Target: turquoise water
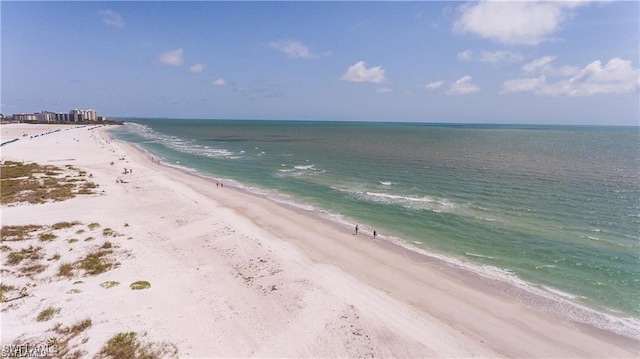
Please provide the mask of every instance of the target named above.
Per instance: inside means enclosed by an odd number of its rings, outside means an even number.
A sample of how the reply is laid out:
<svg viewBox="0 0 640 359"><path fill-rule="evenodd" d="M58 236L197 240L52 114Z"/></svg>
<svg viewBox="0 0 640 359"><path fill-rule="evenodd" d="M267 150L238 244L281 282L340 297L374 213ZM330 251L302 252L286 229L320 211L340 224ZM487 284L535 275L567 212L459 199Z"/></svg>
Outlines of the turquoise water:
<svg viewBox="0 0 640 359"><path fill-rule="evenodd" d="M135 119L113 132L115 137L138 145L169 163L197 170L202 174L233 181L239 186L325 214L338 221L359 225L365 231L375 229L386 238L398 240L481 268L494 268L532 286L602 312L616 312L623 316L640 317L640 134L638 128L599 127L473 125L263 121L173 120L149 120Z"/></svg>

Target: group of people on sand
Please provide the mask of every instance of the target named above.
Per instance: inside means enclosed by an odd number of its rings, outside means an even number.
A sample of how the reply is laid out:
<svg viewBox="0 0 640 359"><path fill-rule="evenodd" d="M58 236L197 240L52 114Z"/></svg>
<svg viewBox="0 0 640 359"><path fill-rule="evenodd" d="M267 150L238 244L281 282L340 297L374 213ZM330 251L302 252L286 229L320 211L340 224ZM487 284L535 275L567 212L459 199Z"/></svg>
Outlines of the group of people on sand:
<svg viewBox="0 0 640 359"><path fill-rule="evenodd" d="M216 187L223 188L224 186L222 182L216 182Z"/></svg>
<svg viewBox="0 0 640 359"><path fill-rule="evenodd" d="M359 225L356 224L355 229L355 235L357 235L359 230ZM373 233L373 239L376 239L377 235L378 234L376 230L374 230Z"/></svg>

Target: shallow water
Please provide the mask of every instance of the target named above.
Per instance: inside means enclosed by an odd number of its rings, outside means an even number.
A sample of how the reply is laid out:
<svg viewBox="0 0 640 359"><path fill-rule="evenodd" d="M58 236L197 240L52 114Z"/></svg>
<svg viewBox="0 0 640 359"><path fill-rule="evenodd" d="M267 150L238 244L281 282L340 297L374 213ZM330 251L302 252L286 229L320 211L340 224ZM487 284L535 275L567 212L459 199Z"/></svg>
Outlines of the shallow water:
<svg viewBox="0 0 640 359"><path fill-rule="evenodd" d="M550 126L463 125L265 121L169 120L135 119L113 132L115 137L138 145L170 163L197 170L201 174L232 180L246 188L294 205L313 209L345 223L359 223L362 231L376 230L387 238L399 240L479 268L494 268L512 278L603 312L614 312L640 317L640 139L638 128Z"/></svg>

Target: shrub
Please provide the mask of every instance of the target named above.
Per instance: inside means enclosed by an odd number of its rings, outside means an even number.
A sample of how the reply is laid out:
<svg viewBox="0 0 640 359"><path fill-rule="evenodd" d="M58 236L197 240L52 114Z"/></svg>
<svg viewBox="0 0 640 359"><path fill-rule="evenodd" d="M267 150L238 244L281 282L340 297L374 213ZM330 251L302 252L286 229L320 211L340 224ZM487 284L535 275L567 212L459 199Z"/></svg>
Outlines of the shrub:
<svg viewBox="0 0 640 359"><path fill-rule="evenodd" d="M107 271L111 269L114 265L105 257L112 251L98 251L90 253L83 259L79 261L80 268L84 270L85 274L92 275L96 275Z"/></svg>
<svg viewBox="0 0 640 359"><path fill-rule="evenodd" d="M130 285L130 288L133 290L140 290L147 289L151 287L150 283L147 281L136 281Z"/></svg>
<svg viewBox="0 0 640 359"><path fill-rule="evenodd" d="M110 237L114 237L119 236L121 235L112 229L110 228L105 228L102 233L104 235L102 236Z"/></svg>
<svg viewBox="0 0 640 359"><path fill-rule="evenodd" d="M77 221L73 221L75 222L59 222L52 225L52 228L55 230L63 229L72 227L76 225L80 225L81 223Z"/></svg>
<svg viewBox="0 0 640 359"><path fill-rule="evenodd" d="M73 265L69 263L63 263L65 264L61 264L58 271L58 276L71 277L73 276Z"/></svg>
<svg viewBox="0 0 640 359"><path fill-rule="evenodd" d="M145 359L168 358L173 358L178 357L177 350L174 344L160 343L151 343L143 344L138 338L136 332L129 332L125 333L119 333L113 336L102 348L96 358L141 358Z"/></svg>
<svg viewBox="0 0 640 359"><path fill-rule="evenodd" d="M108 281L101 283L100 286L106 289L112 288L119 285L120 283L116 281Z"/></svg>
<svg viewBox="0 0 640 359"><path fill-rule="evenodd" d="M60 312L60 310L61 309L50 306L43 310L39 313L36 319L39 322L47 321L51 319L56 314Z"/></svg>
<svg viewBox="0 0 640 359"><path fill-rule="evenodd" d="M8 255L7 265L16 265L20 263L24 258L24 254L20 252L13 252Z"/></svg>
<svg viewBox="0 0 640 359"><path fill-rule="evenodd" d="M1 241L20 241L26 239L30 237L30 233L38 230L43 227L39 225L23 225L21 226L2 226L0 230L0 235Z"/></svg>
<svg viewBox="0 0 640 359"><path fill-rule="evenodd" d="M42 233L39 235L39 239L42 241L50 241L58 237L55 234L51 233Z"/></svg>
<svg viewBox="0 0 640 359"><path fill-rule="evenodd" d="M88 224L88 228L89 230L93 230L100 227L100 224L95 222L91 222L93 223Z"/></svg>

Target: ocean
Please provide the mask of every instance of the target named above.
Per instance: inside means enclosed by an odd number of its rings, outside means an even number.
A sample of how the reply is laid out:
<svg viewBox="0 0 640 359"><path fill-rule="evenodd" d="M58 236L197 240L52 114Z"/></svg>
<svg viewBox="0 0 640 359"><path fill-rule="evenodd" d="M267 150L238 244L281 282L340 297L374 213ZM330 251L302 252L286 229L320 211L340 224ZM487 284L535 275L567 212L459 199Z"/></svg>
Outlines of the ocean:
<svg viewBox="0 0 640 359"><path fill-rule="evenodd" d="M137 146L167 163L326 218L350 228L356 224L365 232L377 231L381 240L388 240L477 274L506 282L545 299L542 309L640 340L640 130L636 127L545 126L283 121L148 119L125 119L126 125L112 131L114 137Z"/></svg>

